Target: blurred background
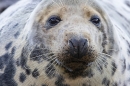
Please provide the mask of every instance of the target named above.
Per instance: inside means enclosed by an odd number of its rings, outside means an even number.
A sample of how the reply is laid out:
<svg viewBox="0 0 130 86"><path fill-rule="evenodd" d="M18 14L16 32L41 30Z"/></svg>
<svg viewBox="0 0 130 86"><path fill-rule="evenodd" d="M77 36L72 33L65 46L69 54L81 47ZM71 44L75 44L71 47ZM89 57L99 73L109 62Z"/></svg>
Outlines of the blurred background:
<svg viewBox="0 0 130 86"><path fill-rule="evenodd" d="M2 12L8 7L13 4L17 2L19 0L0 0L0 14Z"/></svg>

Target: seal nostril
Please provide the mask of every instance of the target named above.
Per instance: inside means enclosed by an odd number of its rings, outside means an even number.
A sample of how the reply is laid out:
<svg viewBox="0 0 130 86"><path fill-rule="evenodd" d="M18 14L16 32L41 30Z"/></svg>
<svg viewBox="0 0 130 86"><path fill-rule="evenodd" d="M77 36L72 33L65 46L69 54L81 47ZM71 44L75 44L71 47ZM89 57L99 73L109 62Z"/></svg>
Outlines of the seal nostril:
<svg viewBox="0 0 130 86"><path fill-rule="evenodd" d="M69 43L71 47L74 47L74 45L72 41L70 40L69 39Z"/></svg>
<svg viewBox="0 0 130 86"><path fill-rule="evenodd" d="M88 43L87 39L81 39L80 41L82 46L85 47L83 46L88 46L86 44Z"/></svg>
<svg viewBox="0 0 130 86"><path fill-rule="evenodd" d="M83 48L88 48L88 43L87 39L85 40L84 41Z"/></svg>
<svg viewBox="0 0 130 86"><path fill-rule="evenodd" d="M69 40L69 45L70 49L69 47L70 54L74 57L79 58L82 58L85 54L86 56L86 52L88 45L87 39L82 39L82 38L78 40L77 39L73 39Z"/></svg>

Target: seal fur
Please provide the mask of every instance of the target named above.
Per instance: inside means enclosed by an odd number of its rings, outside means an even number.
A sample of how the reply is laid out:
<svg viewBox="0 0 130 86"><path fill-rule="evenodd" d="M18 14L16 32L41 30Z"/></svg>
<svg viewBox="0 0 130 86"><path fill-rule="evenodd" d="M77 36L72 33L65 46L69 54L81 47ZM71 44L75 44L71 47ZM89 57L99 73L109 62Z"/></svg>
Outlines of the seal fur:
<svg viewBox="0 0 130 86"><path fill-rule="evenodd" d="M32 11L28 17L28 21L22 27L19 37L15 39L11 42L5 46L8 53L8 48L10 48L9 54L4 54L6 55L1 54L1 58L9 57L11 58L6 66L0 78L1 82L0 82L2 86L7 85L11 82L13 86L23 85L30 86L28 85L41 86L90 86L113 86L120 83L124 83L125 81L121 75L118 79L117 76L121 74L122 64L117 63L116 59L113 57L120 57L119 45L117 39L117 34L115 29L112 25L111 22L105 13L95 0L83 0L44 0L39 2L37 7ZM80 54L76 54L72 51L78 50L74 48L76 42L79 46L83 45L85 49L82 51L85 51L85 55ZM51 18L58 18L58 23L52 27L49 22ZM91 20L92 17L100 19L100 23L96 26ZM6 80L6 74L8 71L13 74ZM80 47L78 52L75 53L81 53ZM1 38L4 36L3 31ZM12 70L11 68L9 65L12 65ZM19 28L20 26L15 25ZM10 68L11 71L7 70ZM7 46L12 46L11 48ZM122 82L119 81L122 80ZM21 21L24 22L26 21ZM4 63L3 59L2 60Z"/></svg>

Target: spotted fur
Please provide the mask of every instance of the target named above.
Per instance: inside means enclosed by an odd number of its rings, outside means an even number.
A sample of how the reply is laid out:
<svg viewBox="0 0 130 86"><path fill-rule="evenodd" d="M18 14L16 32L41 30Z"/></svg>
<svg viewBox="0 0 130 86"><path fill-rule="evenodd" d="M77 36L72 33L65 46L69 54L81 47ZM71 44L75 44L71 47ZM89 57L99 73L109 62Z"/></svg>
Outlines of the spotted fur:
<svg viewBox="0 0 130 86"><path fill-rule="evenodd" d="M130 86L130 59L129 61L130 54L130 29L129 31L130 23L130 19L129 15L130 9L130 2L127 0L122 0L118 1L118 6L116 0L108 0L110 1L103 0L99 1L87 0L67 0L69 1L61 0L22 0L17 3L9 8L4 12L0 16L0 77L0 86ZM68 48L68 41L70 37L75 38L84 37L88 39L89 44L91 45L87 50L87 54L83 60L85 60L85 66L78 63L71 64L71 59L73 62L73 58L67 53L68 57L67 55L60 52L65 52ZM64 23L62 23L53 28L46 25L45 21L48 19L50 12L53 14L58 12L61 6L63 6L62 10L60 10L60 14L64 15L67 10L63 8L67 5L70 9L73 14L69 14L64 18L69 18L69 22L60 21ZM98 14L102 22L101 26L96 27L89 22L85 23L84 18L88 19L88 16L92 15L88 13L87 17L82 18L84 14L81 13L78 8L80 8L79 4L83 7L85 11L90 9L93 13ZM88 24L92 28L88 30ZM45 10L48 13L44 13ZM102 40L96 40L96 38ZM94 11L91 7L95 9ZM52 10L55 8L56 10ZM67 66L63 65L66 64Z"/></svg>

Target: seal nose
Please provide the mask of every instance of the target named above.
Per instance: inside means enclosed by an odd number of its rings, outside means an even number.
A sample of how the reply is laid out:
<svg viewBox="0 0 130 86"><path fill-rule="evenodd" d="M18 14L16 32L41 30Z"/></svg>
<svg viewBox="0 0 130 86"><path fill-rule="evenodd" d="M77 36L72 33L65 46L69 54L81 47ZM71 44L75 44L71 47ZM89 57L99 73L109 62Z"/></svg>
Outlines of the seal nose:
<svg viewBox="0 0 130 86"><path fill-rule="evenodd" d="M88 44L88 43L87 39L84 39L82 38L78 40L77 39L73 39L69 40L69 45L70 49L69 47L70 51L70 55L74 57L79 59L86 55Z"/></svg>

